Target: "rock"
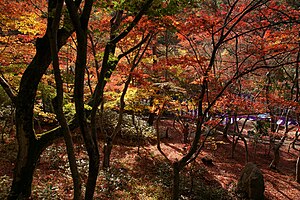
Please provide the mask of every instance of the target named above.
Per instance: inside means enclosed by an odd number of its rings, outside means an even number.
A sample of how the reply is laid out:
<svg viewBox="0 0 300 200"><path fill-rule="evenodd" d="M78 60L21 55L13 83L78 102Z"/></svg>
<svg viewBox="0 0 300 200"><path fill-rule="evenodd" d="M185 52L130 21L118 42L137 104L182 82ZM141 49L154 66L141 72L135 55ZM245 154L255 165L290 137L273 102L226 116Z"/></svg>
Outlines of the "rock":
<svg viewBox="0 0 300 200"><path fill-rule="evenodd" d="M244 195L242 196L253 200L263 200L264 198L264 190L265 190L263 174L262 173L254 163L248 162L250 163L247 163L242 171L240 178L237 185L237 193Z"/></svg>

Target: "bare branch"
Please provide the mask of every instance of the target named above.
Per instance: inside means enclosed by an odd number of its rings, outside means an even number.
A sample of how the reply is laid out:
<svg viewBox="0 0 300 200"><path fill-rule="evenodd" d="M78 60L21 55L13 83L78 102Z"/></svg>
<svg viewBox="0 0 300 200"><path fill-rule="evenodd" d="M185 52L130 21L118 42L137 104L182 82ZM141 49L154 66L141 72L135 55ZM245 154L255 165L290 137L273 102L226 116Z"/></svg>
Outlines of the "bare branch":
<svg viewBox="0 0 300 200"><path fill-rule="evenodd" d="M154 0L147 0L145 4L143 5L141 10L140 11L135 17L134 19L125 30L116 37L110 41L111 43L115 44L117 43L125 37L126 37L131 30L135 27L142 17L147 11L151 5L153 1Z"/></svg>
<svg viewBox="0 0 300 200"><path fill-rule="evenodd" d="M1 77L0 75L0 84L13 103L15 106L16 102L16 99L17 97L15 93L12 88L2 75Z"/></svg>

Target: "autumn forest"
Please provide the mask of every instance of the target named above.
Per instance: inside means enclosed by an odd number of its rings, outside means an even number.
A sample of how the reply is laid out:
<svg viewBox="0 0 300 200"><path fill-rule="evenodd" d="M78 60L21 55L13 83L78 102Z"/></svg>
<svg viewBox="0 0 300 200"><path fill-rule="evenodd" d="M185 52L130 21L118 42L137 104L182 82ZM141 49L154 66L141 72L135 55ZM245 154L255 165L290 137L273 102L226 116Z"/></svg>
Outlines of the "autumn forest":
<svg viewBox="0 0 300 200"><path fill-rule="evenodd" d="M63 199L88 200L97 199L154 200L159 199L188 200L291 199L298 199L300 194L300 3L296 0L93 0L18 0L14 1L0 0L0 199L16 200L27 199Z"/></svg>

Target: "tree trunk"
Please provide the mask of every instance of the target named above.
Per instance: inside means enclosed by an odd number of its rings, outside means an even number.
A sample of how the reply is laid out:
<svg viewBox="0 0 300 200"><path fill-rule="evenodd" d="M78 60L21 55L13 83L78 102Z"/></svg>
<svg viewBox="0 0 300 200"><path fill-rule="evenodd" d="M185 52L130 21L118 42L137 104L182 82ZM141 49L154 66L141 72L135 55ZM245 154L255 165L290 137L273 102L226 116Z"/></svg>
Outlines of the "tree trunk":
<svg viewBox="0 0 300 200"><path fill-rule="evenodd" d="M27 135L24 128L26 124L22 121L22 117L19 118L20 115L16 114L16 127L18 143L19 144L18 155L16 165L14 171L14 175L10 193L8 197L9 200L12 200L20 198L29 198L31 194L31 186L35 168L42 153L47 147L53 143L53 141L63 136L60 128L57 128L50 131L41 136L37 134L38 139L37 141L36 137L31 137L27 130ZM73 120L70 125L70 129L74 130L77 126L76 120ZM29 126L33 123L31 123L26 126Z"/></svg>
<svg viewBox="0 0 300 200"><path fill-rule="evenodd" d="M104 146L104 150L102 151L104 151L103 155L104 153L103 164L103 168L105 169L110 167L110 157L113 145L113 142L111 138L110 137L106 137L106 142Z"/></svg>
<svg viewBox="0 0 300 200"><path fill-rule="evenodd" d="M189 127L188 123L187 123L183 125L183 131L184 139L183 137L184 144L190 143L189 142Z"/></svg>
<svg viewBox="0 0 300 200"><path fill-rule="evenodd" d="M279 148L276 148L275 146L274 151L274 157L272 161L269 166L271 169L277 169L279 163L280 157L280 155Z"/></svg>
<svg viewBox="0 0 300 200"><path fill-rule="evenodd" d="M100 157L98 147L96 144L90 145L92 144L88 145L87 149L89 157L89 168L88 179L86 184L86 188L85 199L88 200L92 200L94 196L94 193L99 170Z"/></svg>
<svg viewBox="0 0 300 200"><path fill-rule="evenodd" d="M223 131L223 137L224 139L228 139L227 135L228 137L228 131L230 126L230 122L229 120L226 124L226 125Z"/></svg>
<svg viewBox="0 0 300 200"><path fill-rule="evenodd" d="M158 55L157 50L157 46L156 37L153 41L152 48L152 53L154 58L153 61L153 66L155 66L157 64L158 60L157 61ZM155 117L154 109L152 109L149 114L147 122L149 126L153 126ZM148 103L150 103L149 107L151 108L155 108L153 106L154 97L152 95L150 98L150 102Z"/></svg>
<svg viewBox="0 0 300 200"><path fill-rule="evenodd" d="M63 82L61 74L59 60L57 42L57 33L62 15L63 1L53 2L54 9L50 10L52 6L48 6L50 7L48 12L54 14L49 17L48 22L51 26L51 28L48 32L50 44L51 53L52 57L52 64L54 72L55 79L56 85L56 98L52 99L56 115L56 119L57 118L61 127L65 142L71 171L73 180L74 190L74 200L78 200L82 199L81 188L81 181L76 162L76 158L75 153L74 146L70 130L66 119L64 114L63 107Z"/></svg>
<svg viewBox="0 0 300 200"><path fill-rule="evenodd" d="M293 142L290 142L288 149L288 153L290 153L290 148L293 147L291 148L296 149L295 146L296 140L297 142L300 135L299 132L298 128L297 131L296 130L295 135L292 141ZM297 121L299 121L298 119Z"/></svg>
<svg viewBox="0 0 300 200"><path fill-rule="evenodd" d="M153 126L155 117L155 114L151 112L149 115L147 122L149 126Z"/></svg>
<svg viewBox="0 0 300 200"><path fill-rule="evenodd" d="M45 36L42 38L37 40L37 51L36 55L33 60L27 68L24 73L21 80L19 92L17 97L16 106L16 135L19 147L18 148L18 153L16 165L14 170L14 174L13 181L10 193L8 199L15 199L19 197L30 197L31 193L31 185L34 171L39 157L43 148L39 147L39 143L36 138L35 133L33 127L33 113L34 101L38 85L42 76L49 65L51 60L50 55L50 51L47 36Z"/></svg>
<svg viewBox="0 0 300 200"><path fill-rule="evenodd" d="M19 133L18 142L19 146L16 166L14 170L14 178L12 184L11 190L8 198L9 200L20 199L28 199L31 195L31 186L33 178L34 171L39 158L42 151L39 148L38 142L35 138L31 137L26 137L25 133L22 129L21 125L17 124L17 132ZM17 123L18 123L19 119L18 118Z"/></svg>
<svg viewBox="0 0 300 200"><path fill-rule="evenodd" d="M81 133L83 137L86 148L89 158L89 169L87 182L86 184L85 199L89 200L93 199L98 175L100 158L97 140L96 138L92 136L91 132L88 127L84 105L84 84L85 72L87 61L87 30L88 22L93 5L93 1L91 0L85 1L81 16L86 15L81 20L79 14L74 2L70 0L65 0L66 4L74 27L76 31L77 47L77 52L75 65L75 69L74 98L76 114L79 124Z"/></svg>
<svg viewBox="0 0 300 200"><path fill-rule="evenodd" d="M46 135L41 136L41 138L37 141L33 126L33 114L34 100L36 96L36 92L41 78L47 69L51 61L51 56L48 37L46 33L43 38L38 38L36 42L36 54L32 61L28 66L23 74L20 84L19 91L16 101L16 135L19 147L16 165L14 171L13 183L12 184L9 199L15 199L18 197L29 197L31 192L31 183L36 164L43 150L52 143L54 139L63 136L56 130ZM59 48L63 46L73 31L68 28L68 30L63 28L58 31L58 44Z"/></svg>
<svg viewBox="0 0 300 200"><path fill-rule="evenodd" d="M249 155L247 142L245 138L243 137L245 136L241 136L242 141L244 142L245 148L245 163L248 163L249 159Z"/></svg>
<svg viewBox="0 0 300 200"><path fill-rule="evenodd" d="M300 183L300 156L298 156L296 164L296 182L299 183Z"/></svg>
<svg viewBox="0 0 300 200"><path fill-rule="evenodd" d="M274 145L273 149L274 155L274 157L272 161L269 166L269 167L273 169L277 169L279 163L280 157L280 148L283 144L285 140L285 138L288 136L284 135L286 136L283 136L278 144Z"/></svg>
<svg viewBox="0 0 300 200"><path fill-rule="evenodd" d="M178 200L179 198L180 190L179 192L180 188L180 174L181 168L180 170L179 162L177 161L175 161L172 166L173 168L173 186L172 190L173 188L172 195L172 200Z"/></svg>
<svg viewBox="0 0 300 200"><path fill-rule="evenodd" d="M269 136L269 143L267 155L269 156L271 152L273 146L275 146L275 138L274 140L273 136Z"/></svg>
<svg viewBox="0 0 300 200"><path fill-rule="evenodd" d="M232 148L231 154L231 158L234 158L234 154L236 146L240 137L241 136L237 136L236 140L235 137L235 135L233 135Z"/></svg>
<svg viewBox="0 0 300 200"><path fill-rule="evenodd" d="M149 114L149 116L147 122L149 126L153 126L155 117L155 113L151 110ZM153 100L154 100L152 96L150 99L150 107L153 107Z"/></svg>
<svg viewBox="0 0 300 200"><path fill-rule="evenodd" d="M110 157L113 146L113 143L116 137L121 130L121 126L123 121L123 114L125 106L125 96L127 92L129 85L132 79L132 75L131 74L134 70L135 68L138 64L140 60L141 59L136 59L138 58L139 52L136 55L131 67L129 76L125 83L124 88L121 95L120 100L120 107L117 125L116 126L114 129L112 134L110 135L106 134L105 137L106 142L104 148L104 153L103 168L108 168L110 165ZM134 124L134 115L132 119L133 121ZM144 50L140 58L141 58L145 50ZM150 39L147 45L147 47L150 41Z"/></svg>

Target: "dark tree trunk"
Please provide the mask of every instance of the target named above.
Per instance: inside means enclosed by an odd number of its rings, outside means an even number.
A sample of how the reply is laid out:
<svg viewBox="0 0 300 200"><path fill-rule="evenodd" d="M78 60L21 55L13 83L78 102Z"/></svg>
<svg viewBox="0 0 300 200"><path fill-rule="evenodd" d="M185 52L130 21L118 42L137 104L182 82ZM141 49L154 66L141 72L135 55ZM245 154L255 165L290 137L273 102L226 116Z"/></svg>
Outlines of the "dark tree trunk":
<svg viewBox="0 0 300 200"><path fill-rule="evenodd" d="M116 47L117 43L127 35L137 24L141 18L149 8L154 0L148 0L137 14L134 19L126 29L117 35L120 25L122 21L123 11L121 10L117 11L114 15L111 20L110 41L106 45L102 61L102 67L100 73L98 77L98 82L96 86L95 91L92 98L93 105L91 113L91 118L92 134L95 139L96 137L96 113L99 106L102 102L104 90L106 84L116 67L120 59L144 43L146 41L143 41L123 54L120 54L116 60L112 61L110 60L111 56L115 54ZM113 145L113 141L116 136L119 132L122 121L122 116L123 110L125 106L124 97L131 79L131 74L126 82L120 101L121 107L118 122L112 135L106 135L107 145L103 148L107 148L104 151L104 160L103 167L109 167L109 163L110 155ZM136 66L136 63L133 63L133 66ZM133 70L134 68L130 69Z"/></svg>
<svg viewBox="0 0 300 200"><path fill-rule="evenodd" d="M290 153L290 148L293 147L291 148L296 149L295 146L296 141L297 142L300 135L298 129L295 133L295 135L292 141L293 142L290 142L288 149L288 153ZM299 121L298 119L297 121Z"/></svg>
<svg viewBox="0 0 300 200"><path fill-rule="evenodd" d="M74 190L74 200L78 200L82 199L81 186L81 181L76 162L76 158L75 153L74 146L71 133L66 119L64 114L63 107L63 82L61 74L59 60L57 42L57 33L62 15L63 1L51 1L54 5L53 4L53 10L51 5L50 7L48 12L54 14L49 17L48 22L51 26L51 28L48 32L50 44L51 53L52 57L52 64L54 71L56 86L56 98L52 99L56 115L56 119L57 118L61 127L65 142L71 171L73 180ZM50 5L50 0L48 4Z"/></svg>
<svg viewBox="0 0 300 200"><path fill-rule="evenodd" d="M147 122L149 126L153 126L155 117L155 113L152 111L150 111L149 116ZM153 100L154 100L152 96L150 99L150 107L154 106L153 105Z"/></svg>
<svg viewBox="0 0 300 200"><path fill-rule="evenodd" d="M18 136L19 149L18 154L17 161L14 173L14 177L10 193L8 198L9 200L20 199L26 199L30 197L31 195L31 188L33 177L34 171L39 158L42 151L39 148L38 142L35 138L19 137ZM20 131L20 127L17 126L18 131Z"/></svg>
<svg viewBox="0 0 300 200"><path fill-rule="evenodd" d="M172 190L173 188L172 195L172 200L177 200L179 199L180 189L180 171L181 171L180 167L179 162L175 161L177 162L174 162L172 168L173 166L173 186Z"/></svg>
<svg viewBox="0 0 300 200"><path fill-rule="evenodd" d="M32 179L36 164L40 155L39 143L35 137L35 133L33 127L33 111L34 101L36 94L37 88L41 78L47 68L47 67L50 63L50 52L48 40L46 36L41 39L37 39L37 51L36 55L33 60L24 73L21 80L19 92L16 103L16 134L19 147L16 165L14 170L14 174L13 181L9 197L9 199L15 199L18 197L30 197L31 193L31 187Z"/></svg>
<svg viewBox="0 0 300 200"><path fill-rule="evenodd" d="M249 159L249 155L247 141L244 136L241 136L242 141L244 142L245 148L245 163L248 163Z"/></svg>
<svg viewBox="0 0 300 200"><path fill-rule="evenodd" d="M226 125L223 131L223 137L226 139L228 139L227 135L228 137L228 131L230 127L230 122L229 120L226 124Z"/></svg>
<svg viewBox="0 0 300 200"><path fill-rule="evenodd" d="M269 166L271 169L277 169L279 163L280 157L280 153L279 148L276 148L275 146L274 151L274 157L272 161Z"/></svg>
<svg viewBox="0 0 300 200"><path fill-rule="evenodd" d="M19 93L16 99L16 121L17 133L16 133L19 146L18 155L11 190L8 199L27 198L31 195L31 185L34 171L39 158L42 151L56 139L62 136L59 129L57 129L42 135L36 135L33 126L33 114L34 102L36 95L38 85L43 75L51 62L51 55L47 33L43 38L37 39L36 46L36 54L32 61L25 71L22 77L19 89ZM89 175L87 183L86 195L86 199L93 199L93 195L99 166L99 153L97 143L95 144L93 138L91 140L87 126L81 126L82 132L88 134L83 134L90 159L89 167L90 167ZM87 25L89 19L90 11L92 7L93 1L85 1L85 5L80 16L80 21L79 25ZM67 30L63 28L58 31L58 49L65 44L66 39L75 31L68 26ZM76 0L75 2L65 1L72 5L72 10L76 12L77 9L81 2L80 0ZM143 13L149 8L152 1L148 0L143 9ZM80 117L85 116L79 110L78 114L79 118L78 123L82 122ZM83 61L77 65L85 69L85 68ZM121 40L123 35L116 39L117 40ZM80 75L77 81L81 82ZM78 50L82 53L86 53L87 52ZM136 24L135 20L132 24ZM72 21L75 18L71 17ZM130 27L132 30L133 26Z"/></svg>
<svg viewBox="0 0 300 200"><path fill-rule="evenodd" d="M40 155L45 148L53 142L53 140L62 136L61 134L57 134L57 130L43 135L37 141L33 126L33 114L34 102L39 82L47 69L51 61L51 56L48 37L46 33L43 38L38 38L36 44L36 54L32 61L26 69L21 79L18 95L16 99L16 135L19 147L17 159L10 193L8 199L15 199L18 197L29 197L31 194L31 185L34 171ZM67 39L73 31L71 30L67 31L64 29L58 30L58 44L59 48L64 45Z"/></svg>
<svg viewBox="0 0 300 200"><path fill-rule="evenodd" d="M273 146L274 157L272 161L269 166L269 167L273 169L277 169L280 159L280 148L283 144L286 138L286 135L282 137L279 143Z"/></svg>
<svg viewBox="0 0 300 200"><path fill-rule="evenodd" d="M113 142L111 138L109 137L107 137L106 140L106 142L104 146L103 155L104 153L103 157L104 155L103 162L103 168L105 169L110 167L110 157L113 145Z"/></svg>
<svg viewBox="0 0 300 200"><path fill-rule="evenodd" d="M74 2L70 0L65 0L66 4L74 27L76 31L77 43L77 51L75 67L75 85L74 89L75 105L76 115L78 119L79 124L89 158L89 169L87 182L86 184L85 199L89 200L93 199L96 185L96 181L98 176L100 158L97 140L96 138L92 136L91 132L88 127L84 105L84 82L85 72L87 61L87 28L90 15L93 5L93 1L89 0L85 1L81 16L85 16L80 18L79 14Z"/></svg>
<svg viewBox="0 0 300 200"><path fill-rule="evenodd" d="M183 125L183 133L184 139L183 137L184 144L190 143L189 142L189 127L188 123L184 124Z"/></svg>
<svg viewBox="0 0 300 200"><path fill-rule="evenodd" d="M110 157L113 146L114 141L117 136L121 130L121 126L123 122L123 116L125 105L125 96L127 92L129 85L130 84L132 79L132 75L131 74L139 63L145 52L147 48L145 48L145 49L141 54L139 57L139 50L138 52L135 56L133 60L129 75L125 83L120 99L120 107L118 119L117 123L111 135L107 134L105 134L105 138L106 142L104 148L103 168L108 168L110 165ZM141 45L145 42L150 35L149 35L139 43ZM150 40L149 40L146 46L148 46L150 42ZM122 12L119 18L121 19L122 15ZM134 116L133 118L133 123L134 121Z"/></svg>
<svg viewBox="0 0 300 200"><path fill-rule="evenodd" d="M149 126L153 126L155 117L155 114L151 112L149 115L147 122Z"/></svg>
<svg viewBox="0 0 300 200"><path fill-rule="evenodd" d="M296 94L295 101L298 102L299 102L300 89L299 82L299 73L300 63L299 65L300 57L300 50L298 50L297 56L296 71L294 81L295 79ZM296 182L299 183L300 183L300 152L298 152L299 154L297 160L296 167L295 172L296 170ZM292 143L294 150L295 148L295 143L299 137L298 130L297 130L295 134L295 137ZM297 121L299 124L299 119L300 117L298 113L297 117ZM299 48L300 46L300 41L298 44ZM300 32L298 34L300 37Z"/></svg>
<svg viewBox="0 0 300 200"><path fill-rule="evenodd" d="M236 139L234 138L237 136L233 135L232 148L231 154L231 158L234 158L234 154L236 146L240 137L238 135Z"/></svg>
<svg viewBox="0 0 300 200"><path fill-rule="evenodd" d="M298 156L296 164L296 182L299 183L300 183L300 157Z"/></svg>

